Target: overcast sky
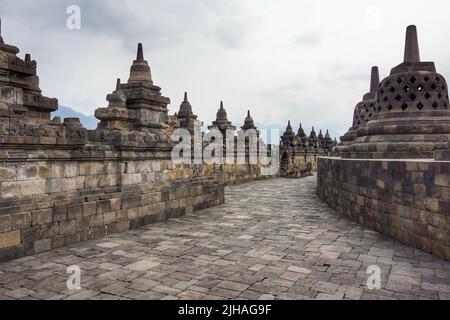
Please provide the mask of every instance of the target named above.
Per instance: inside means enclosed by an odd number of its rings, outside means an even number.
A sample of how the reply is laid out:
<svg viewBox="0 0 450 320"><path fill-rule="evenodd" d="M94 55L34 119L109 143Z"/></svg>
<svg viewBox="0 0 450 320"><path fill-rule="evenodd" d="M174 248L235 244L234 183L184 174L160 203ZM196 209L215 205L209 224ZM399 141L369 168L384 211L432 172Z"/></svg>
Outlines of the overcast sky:
<svg viewBox="0 0 450 320"><path fill-rule="evenodd" d="M96 108L106 106L105 95L114 89L116 78L128 79L130 65L135 57L137 42L143 42L145 57L151 65L154 83L162 87L162 93L171 98L170 113L177 112L185 91L189 91L189 98L196 114L207 124L214 120L220 99L224 101L230 120L241 124L248 108L258 123L285 125L289 118L297 126L300 121L308 133L312 125L323 129L330 128L334 134L343 134L351 125L354 106L368 90L371 65L379 65L382 79L389 74L390 69L402 61L406 25L415 23L418 27L422 61L435 60L439 72L445 76L450 75L450 0L415 1L393 0L306 1L292 0L162 0L158 1L118 0L72 1L58 0L0 0L0 13L3 23L3 37L6 43L17 45L21 50L20 57L28 52L37 60L42 89L45 95L58 98L60 103L86 114L93 114ZM74 4L81 8L81 30L70 30L66 27L67 7Z"/></svg>

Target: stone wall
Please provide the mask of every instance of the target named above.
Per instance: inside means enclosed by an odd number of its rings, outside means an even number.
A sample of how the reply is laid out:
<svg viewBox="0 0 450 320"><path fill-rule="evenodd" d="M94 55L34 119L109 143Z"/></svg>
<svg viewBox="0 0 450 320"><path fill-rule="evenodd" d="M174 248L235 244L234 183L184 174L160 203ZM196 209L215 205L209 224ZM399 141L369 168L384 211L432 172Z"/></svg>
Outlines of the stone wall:
<svg viewBox="0 0 450 320"><path fill-rule="evenodd" d="M171 160L171 153L176 142L170 139L174 128L181 125L191 131L195 128L195 116L185 94L179 118L168 115L169 97L162 95L162 89L154 83L149 63L144 59L143 44L138 44L136 57L130 68L130 75L126 83L117 78L115 89L106 97L107 106L96 109L95 115L100 121L97 128L89 131L85 129L78 118L66 118L63 123L59 117L52 118L52 113L58 109L58 100L41 95L37 73L37 64L28 53L23 61L18 55L19 48L4 43L0 36L0 261L13 259L135 228L153 222L162 220L223 203L225 184L233 184L275 177L264 175L262 164L250 165L175 165ZM214 126L225 132L229 129L235 130L221 104ZM242 132L256 128L249 111ZM318 148L321 137L316 138L314 132L311 146ZM246 154L251 151L247 144Z"/></svg>
<svg viewBox="0 0 450 320"><path fill-rule="evenodd" d="M240 164L242 165L234 164L227 164L222 166L223 174L223 178L226 185L233 185L255 181L260 180L270 179L279 177L279 174L273 175L264 175L261 170L264 166L260 164Z"/></svg>
<svg viewBox="0 0 450 320"><path fill-rule="evenodd" d="M102 152L98 149L92 153L68 151L26 151L2 152L0 158L0 262L88 240L96 239L112 233L120 232L219 204L224 203L224 186L220 169L212 166L174 166L169 159L158 158L155 153L139 154L110 151Z"/></svg>
<svg viewBox="0 0 450 320"><path fill-rule="evenodd" d="M344 215L367 227L399 240L414 247L430 253L440 258L450 259L450 161L416 160L357 160L325 157L318 160L318 193L320 197L339 213Z"/></svg>
<svg viewBox="0 0 450 320"><path fill-rule="evenodd" d="M78 149L52 149L36 147L27 149L20 147L0 149L0 262L21 257L84 241L100 238L106 235L136 228L143 225L167 219L224 203L224 186L278 177L279 175L262 175L263 164L192 165L174 165L165 152L147 151L120 151L112 147L97 143L90 143Z"/></svg>
<svg viewBox="0 0 450 320"><path fill-rule="evenodd" d="M322 154L314 153L296 153L292 155L288 153L284 153L281 158L281 162L280 175L287 178L302 178L307 176L311 176L313 173L317 171L317 158Z"/></svg>
<svg viewBox="0 0 450 320"><path fill-rule="evenodd" d="M294 164L297 166L308 166L308 164L310 164L312 172L316 172L317 170L317 166L318 158L321 156L318 154L307 154L303 155L299 155L295 156L294 160Z"/></svg>
<svg viewBox="0 0 450 320"><path fill-rule="evenodd" d="M320 156L316 154L313 154L303 155L295 155L290 163L289 163L287 171L280 170L275 174L267 174L263 172L264 168L269 169L269 167L260 163L254 164L225 164L221 166L221 171L223 175L223 180L226 185L233 185L261 180L273 179L281 177L292 178L300 178L310 176L317 171L317 160Z"/></svg>
<svg viewBox="0 0 450 320"><path fill-rule="evenodd" d="M168 106L170 99L162 95L161 88L155 85L152 78L150 67L144 57L142 44L138 44L137 55L130 68L130 76L126 84L117 79L115 90L107 95L108 107L96 109L96 116L100 121L96 130L88 131L83 127L78 118L66 118L62 124L60 117L51 118L51 113L58 109L58 100L42 96L36 71L37 63L27 54L24 60L17 56L19 48L0 42L0 143L0 261L13 259L135 228L153 222L162 220L223 203L224 199L224 185L221 167L205 165L195 166L174 165L171 159L172 142L168 133Z"/></svg>

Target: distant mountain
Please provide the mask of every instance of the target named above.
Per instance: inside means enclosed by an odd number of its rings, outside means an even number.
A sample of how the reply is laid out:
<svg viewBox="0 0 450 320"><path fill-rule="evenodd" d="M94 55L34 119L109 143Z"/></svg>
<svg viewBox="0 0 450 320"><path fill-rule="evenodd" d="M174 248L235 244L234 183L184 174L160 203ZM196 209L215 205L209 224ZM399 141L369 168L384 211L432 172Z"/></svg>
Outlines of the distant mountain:
<svg viewBox="0 0 450 320"><path fill-rule="evenodd" d="M80 118L80 120L84 127L88 129L96 129L97 127L98 120L93 116L88 116L79 112L76 111L69 107L61 106L60 105L58 109L56 112L52 113L52 116L57 116L61 117L61 120L64 121L64 118Z"/></svg>

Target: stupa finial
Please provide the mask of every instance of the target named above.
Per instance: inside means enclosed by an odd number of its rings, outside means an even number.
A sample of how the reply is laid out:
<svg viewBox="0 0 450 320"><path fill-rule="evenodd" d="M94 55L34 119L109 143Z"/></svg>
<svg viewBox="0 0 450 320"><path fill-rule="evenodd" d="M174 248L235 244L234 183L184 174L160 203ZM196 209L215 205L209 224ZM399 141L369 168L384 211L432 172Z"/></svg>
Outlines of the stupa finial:
<svg viewBox="0 0 450 320"><path fill-rule="evenodd" d="M379 86L380 80L379 74L379 70L377 66L373 66L371 72L371 79L370 88L370 92L373 93L377 92Z"/></svg>
<svg viewBox="0 0 450 320"><path fill-rule="evenodd" d="M417 29L415 25L411 25L407 27L406 36L405 46L404 61L406 63L411 63L420 62L420 56L418 40Z"/></svg>
<svg viewBox="0 0 450 320"><path fill-rule="evenodd" d="M137 53L136 60L134 60L132 65L130 69L130 76L128 82L148 82L153 83L151 73L151 71L147 61L145 60L144 59L143 48L142 43L138 43Z"/></svg>
<svg viewBox="0 0 450 320"><path fill-rule="evenodd" d="M184 102L188 102L188 96L186 91L184 94Z"/></svg>
<svg viewBox="0 0 450 320"><path fill-rule="evenodd" d="M121 79L119 78L117 78L116 85L116 90L119 90L120 88L121 83Z"/></svg>
<svg viewBox="0 0 450 320"><path fill-rule="evenodd" d="M138 43L137 56L136 60L144 60L143 47L142 43Z"/></svg>
<svg viewBox="0 0 450 320"><path fill-rule="evenodd" d="M0 20L0 43L3 44L4 42L2 37L1 26L1 17Z"/></svg>

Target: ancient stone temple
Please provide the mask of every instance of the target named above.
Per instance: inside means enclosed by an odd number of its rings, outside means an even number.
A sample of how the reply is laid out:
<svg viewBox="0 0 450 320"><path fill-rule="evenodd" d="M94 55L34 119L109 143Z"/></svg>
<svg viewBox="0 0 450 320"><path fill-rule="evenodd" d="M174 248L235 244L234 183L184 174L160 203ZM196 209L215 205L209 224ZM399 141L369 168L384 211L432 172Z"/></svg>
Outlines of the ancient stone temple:
<svg viewBox="0 0 450 320"><path fill-rule="evenodd" d="M357 131L357 137L352 145L348 149L349 153L345 156L356 158L432 158L435 150L444 148L450 137L450 114L447 84L443 76L437 73L434 62L421 62L420 58L416 26L411 26L407 28L404 62L392 69L390 75L380 83L376 96L376 104L373 110L367 109L372 116L369 122L364 126L360 126Z"/></svg>
<svg viewBox="0 0 450 320"><path fill-rule="evenodd" d="M298 141L291 125L291 121L288 121L288 124L285 131L281 137L281 141L283 145L294 145ZM301 129L301 124L300 127Z"/></svg>
<svg viewBox="0 0 450 320"><path fill-rule="evenodd" d="M234 150L234 153L236 153L236 145L227 150L228 141L232 141L236 142L235 136L234 136L236 128L232 123L232 122L228 120L228 116L226 111L224 108L223 100L222 102L221 100L219 110L217 111L216 118L208 128L209 131L213 132L217 130L222 134L223 142L223 154L225 157L227 153L231 153L230 150ZM205 140L202 144L206 147L210 142ZM229 136L233 133L233 137Z"/></svg>
<svg viewBox="0 0 450 320"><path fill-rule="evenodd" d="M198 116L193 113L191 104L188 100L187 92L185 92L184 97L184 99L180 106L178 113L176 115L180 123L180 127L189 130L192 136L194 133L195 125L195 121L197 121Z"/></svg>
<svg viewBox="0 0 450 320"><path fill-rule="evenodd" d="M24 60L18 57L19 49L14 46L6 44L1 37L0 46L0 148L4 150L0 155L3 159L8 159L14 152L8 148L31 146L54 150L59 148L76 147L84 145L87 141L87 133L80 123L78 119L66 119L63 125L60 118L51 119L50 114L58 109L58 100L43 96L39 87L39 78L36 74L37 68L37 62L32 60L30 54L26 54Z"/></svg>
<svg viewBox="0 0 450 320"><path fill-rule="evenodd" d="M247 113L247 115L244 121L244 125L240 128L244 131L251 130L257 130L257 127L255 126L253 118L252 118L249 110Z"/></svg>
<svg viewBox="0 0 450 320"><path fill-rule="evenodd" d="M254 120L249 111L248 111L243 124L240 130L236 132L236 127L228 119L227 115L222 102L216 119L208 129L218 129L224 136L223 154L224 158L221 166L224 182L229 185L278 177L278 170L269 174L263 170L271 165L277 166L279 162L278 156L278 152L271 154L274 149L278 150L276 146L266 144L260 136L260 132L256 126ZM273 157L277 157L275 162L270 164L261 162L261 157ZM204 141L204 148L208 145L210 141ZM232 136L224 137L227 132L232 134ZM230 143L235 144L230 147Z"/></svg>
<svg viewBox="0 0 450 320"><path fill-rule="evenodd" d="M212 126L208 126L208 130L217 129L225 136L227 130L235 131L236 127L228 120L228 116L226 111L224 108L223 102L221 101L219 110L218 111L216 116L216 120L212 122Z"/></svg>
<svg viewBox="0 0 450 320"><path fill-rule="evenodd" d="M144 57L143 44L138 44L136 57L132 63L128 80L124 82L117 80L114 90L106 96L107 105L96 110L95 115L100 121L96 130L86 130L77 118L66 118L62 124L58 117L52 118L50 114L58 108L58 101L42 95L37 74L37 64L27 53L23 60L18 57L19 49L5 43L1 37L0 46L0 261L18 258L135 228L224 203L224 185L278 177L279 146L270 146L267 153L272 159L271 164L261 160L260 153L255 164L249 161L253 151L245 139L245 162L217 164L177 163L171 159L175 144L172 135L174 128L185 128L191 131L197 118L186 95L176 116L168 116L169 98L163 95L163 90L154 83L149 63ZM291 177L299 177L309 173L319 154L325 154L327 146L332 144L329 134L313 133L307 138L300 129L298 137L291 129L282 145L294 166L287 168ZM236 134L236 128L229 120L222 102L216 119L208 129L217 128L224 134L230 130L233 134L232 140L236 145L239 135L247 136L255 129L257 138L257 151L267 150L249 111L240 132ZM232 148L235 160L240 154L236 148ZM275 171L265 170L274 165ZM207 142L200 136L200 144Z"/></svg>
<svg viewBox="0 0 450 320"><path fill-rule="evenodd" d="M357 132L358 128L364 125L373 118L372 117L375 113L375 107L378 87L380 82L379 75L379 71L377 66L373 66L371 72L370 91L364 95L362 101L357 104L354 111L353 122L352 126L345 135L340 138L341 142L338 146L335 151L341 153L347 151L346 146L353 144L357 137Z"/></svg>
<svg viewBox="0 0 450 320"><path fill-rule="evenodd" d="M301 124L296 135L294 131L289 120L285 133L281 137L280 147L281 161L281 175L291 177L308 175L317 168L317 157L327 155L335 145L334 141L331 139L328 129L325 136L324 136L321 130L318 137L313 126L313 128L308 138L305 133Z"/></svg>
<svg viewBox="0 0 450 320"><path fill-rule="evenodd" d="M119 232L223 203L224 199L223 175L213 167L206 165L175 165L170 157L173 144L168 133L167 107L170 101L153 82L149 64L144 58L142 44L138 46L137 56L132 65L127 83L117 82L115 90L107 96L108 106L97 110L96 115L100 122L96 130L88 131L82 127L78 119L68 118L62 124L59 118L51 119L51 113L58 108L58 101L43 96L39 87L39 79L36 74L37 63L27 54L23 60L18 57L18 48L4 43L3 38L0 44L0 261L8 260L49 250L78 242L100 238L108 234Z"/></svg>
<svg viewBox="0 0 450 320"><path fill-rule="evenodd" d="M127 83L122 83L118 79L115 91L107 96L109 104L107 108L101 108L97 109L95 115L100 121L94 136L95 141L112 143L116 148L125 149L133 148L142 149L154 149L160 151L171 151L170 138L165 130L169 127L166 125L168 118L168 111L167 107L170 102L169 98L162 96L160 87L154 85L152 78L150 67L144 57L142 44L138 44L137 56L130 69L130 75Z"/></svg>
<svg viewBox="0 0 450 320"><path fill-rule="evenodd" d="M251 154L256 157L258 156L259 147L265 143L260 137L260 132L255 125L254 121L249 110L243 124L243 125L237 134L236 140L244 140L245 144L244 150L237 150L238 152L245 153L244 157L249 158ZM239 149L238 143L236 146Z"/></svg>
<svg viewBox="0 0 450 320"><path fill-rule="evenodd" d="M415 26L408 26L406 36L404 62L393 68L389 76L381 81L377 89L378 73L374 68L372 72L371 91L356 108L353 126L334 150L335 158L323 157L318 160L318 192L321 198L340 213L345 215L368 227L441 258L450 259L450 221L448 217L450 213L450 161L448 143L450 135L450 114L447 84L443 76L437 73L433 62L421 62L419 52L417 30Z"/></svg>
<svg viewBox="0 0 450 320"><path fill-rule="evenodd" d="M336 141L332 139L328 129L327 130L325 136L322 142L322 145L323 149L331 151L337 144L337 141Z"/></svg>
<svg viewBox="0 0 450 320"><path fill-rule="evenodd" d="M237 153L246 158L247 164L250 160L251 155L256 159L259 155L259 151L264 152L267 152L267 146L265 144L263 140L260 136L260 132L256 126L252 117L249 110L244 120L244 123L240 130L237 133L236 141ZM239 141L244 141L245 145L245 149L239 146ZM266 149L263 151L264 146Z"/></svg>
<svg viewBox="0 0 450 320"><path fill-rule="evenodd" d="M311 132L307 140L308 144L307 144L306 148L313 149L317 149L321 147L320 141L315 131L314 127L313 127Z"/></svg>
<svg viewBox="0 0 450 320"><path fill-rule="evenodd" d="M302 141L306 141L307 136L306 136L305 132L302 127L302 125L300 122L299 128L297 134L297 135Z"/></svg>

